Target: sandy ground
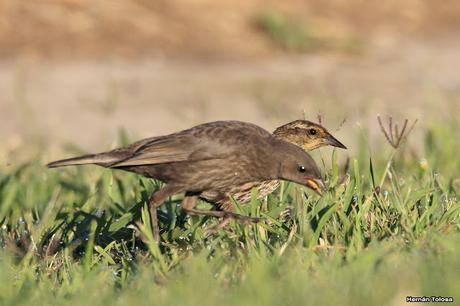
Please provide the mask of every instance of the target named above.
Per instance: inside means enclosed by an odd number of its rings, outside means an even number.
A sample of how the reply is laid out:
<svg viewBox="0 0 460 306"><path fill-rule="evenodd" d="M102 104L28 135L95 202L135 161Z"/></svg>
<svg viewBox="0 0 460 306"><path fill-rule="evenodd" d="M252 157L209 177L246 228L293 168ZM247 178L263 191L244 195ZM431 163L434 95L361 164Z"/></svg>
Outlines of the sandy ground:
<svg viewBox="0 0 460 306"><path fill-rule="evenodd" d="M334 55L311 55L283 57L257 61L186 61L153 59L137 61L37 61L27 60L3 61L0 65L0 136L7 145L19 146L26 141L45 141L50 144L73 143L87 151L96 151L106 149L115 143L120 128L125 128L133 139L176 131L205 121L232 119L251 121L271 130L282 123L303 117L304 111L307 118L315 119L318 112L322 114L324 124L333 131L344 117L348 120L337 134L347 144L353 143L359 126L369 127L377 134L375 115L391 114L398 118L420 119L419 128L444 120L458 120L460 113L460 40L450 38L437 41L407 43L396 49L391 45L382 44L357 57Z"/></svg>
<svg viewBox="0 0 460 306"><path fill-rule="evenodd" d="M345 117L347 122L335 134L352 148L361 129L370 128L372 141L378 130L376 114L392 115L398 118L419 119L418 131L435 122L458 120L460 113L460 2L453 0L364 1L360 0L305 1L301 0L278 1L274 0L157 0L54 0L34 1L2 0L0 4L0 135L2 146L27 151L34 142L57 148L70 142L85 151L96 151L109 148L115 144L121 127L126 129L132 139L173 132L205 121L231 119L251 121L270 129L288 121L300 118L316 119L318 113L322 114L324 124L333 131ZM276 42L256 21L269 12L280 14L287 20L301 22L303 30L312 32L323 46L302 55ZM358 48L352 52L344 50L343 43L351 43Z"/></svg>
<svg viewBox="0 0 460 306"><path fill-rule="evenodd" d="M0 57L34 56L61 58L105 58L117 57L134 59L145 56L184 58L235 58L248 57L252 58L269 57L284 52L283 47L273 42L257 21L261 16L275 12L293 20L301 21L307 31L314 34L330 46L320 50L338 49L330 45L342 44L350 40L359 40L367 44L383 39L424 39L458 32L460 25L460 2L456 0L387 0L383 1L343 0L218 0L40 0L0 0Z"/></svg>

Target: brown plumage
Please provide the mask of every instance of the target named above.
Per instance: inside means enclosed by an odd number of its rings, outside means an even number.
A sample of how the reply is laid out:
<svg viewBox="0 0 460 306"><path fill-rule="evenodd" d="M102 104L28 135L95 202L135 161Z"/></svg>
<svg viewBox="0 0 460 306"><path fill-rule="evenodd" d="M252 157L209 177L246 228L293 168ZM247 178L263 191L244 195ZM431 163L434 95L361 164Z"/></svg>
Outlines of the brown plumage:
<svg viewBox="0 0 460 306"><path fill-rule="evenodd" d="M311 157L300 148L277 138L265 130L253 124L236 121L218 121L204 124L173 134L145 139L115 150L57 161L48 164L49 168L73 165L94 164L105 167L129 171L163 181L167 186L152 194L149 205L154 237L159 241L159 234L156 210L166 198L174 194L186 192L182 207L187 213L231 218L245 221L249 218L231 212L219 211L202 211L194 208L198 197L204 192L210 191L223 196L227 195L233 187L252 182L281 179L298 183L319 191L323 184L319 170Z"/></svg>
<svg viewBox="0 0 460 306"><path fill-rule="evenodd" d="M320 147L329 145L340 148L347 149L344 145L328 132L326 128L319 124L306 120L297 120L288 123L277 128L272 134L277 138L289 142L298 146L307 151L311 151ZM227 194L223 195L217 192L211 191L202 192L200 198L210 203L217 204L220 209L226 211L235 211L230 197L239 203L245 203L250 201L252 194L252 189L257 187L257 198L262 199L277 189L280 185L280 180L268 180L266 181L249 182L238 186L233 186Z"/></svg>

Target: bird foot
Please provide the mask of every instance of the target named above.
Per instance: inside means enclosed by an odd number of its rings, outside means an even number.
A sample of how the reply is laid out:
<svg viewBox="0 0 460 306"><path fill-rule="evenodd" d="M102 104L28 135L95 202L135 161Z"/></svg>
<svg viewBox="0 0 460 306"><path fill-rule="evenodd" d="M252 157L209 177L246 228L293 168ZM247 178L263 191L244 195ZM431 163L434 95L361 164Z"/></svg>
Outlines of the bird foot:
<svg viewBox="0 0 460 306"><path fill-rule="evenodd" d="M225 228L230 222L234 220L240 222L244 224L255 224L260 222L264 219L262 218L245 216L231 212L226 212L224 211L223 217L221 221L216 225L211 226L206 229L204 234L204 238L208 238L215 234L220 230Z"/></svg>
<svg viewBox="0 0 460 306"><path fill-rule="evenodd" d="M220 224L226 222L225 224L227 224L231 221L233 220L238 221L245 224L257 223L263 220L263 218L255 217L251 217L238 214L231 212L225 212L223 219L220 223Z"/></svg>
<svg viewBox="0 0 460 306"><path fill-rule="evenodd" d="M222 218L221 222L214 226L211 226L207 231L206 229L207 235L205 232L205 237L208 237L216 233L217 231L226 227L230 221L234 220L246 224L257 223L263 220L263 218L245 216L229 211L218 211L202 210L193 208L189 208L186 206L182 206L185 212L191 215L201 215Z"/></svg>

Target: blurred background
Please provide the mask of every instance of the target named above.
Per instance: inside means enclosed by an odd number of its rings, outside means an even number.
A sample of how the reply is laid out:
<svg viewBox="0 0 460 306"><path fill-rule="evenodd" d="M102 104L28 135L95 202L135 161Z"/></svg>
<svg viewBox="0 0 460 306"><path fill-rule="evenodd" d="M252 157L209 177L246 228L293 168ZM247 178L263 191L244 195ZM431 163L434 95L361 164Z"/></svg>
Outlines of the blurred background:
<svg viewBox="0 0 460 306"><path fill-rule="evenodd" d="M122 128L134 139L177 131L205 121L228 119L251 121L270 130L288 121L304 118L315 120L321 115L323 124L351 148L360 129L369 130L370 136L379 131L376 119L377 114L419 120L418 127L428 127L439 122L458 121L460 111L460 2L453 0L397 0L375 1L353 0L310 1L234 0L109 0L0 0L0 135L3 144L12 150L32 142L45 144L50 147L71 143L86 151L96 151L106 149L115 143Z"/></svg>

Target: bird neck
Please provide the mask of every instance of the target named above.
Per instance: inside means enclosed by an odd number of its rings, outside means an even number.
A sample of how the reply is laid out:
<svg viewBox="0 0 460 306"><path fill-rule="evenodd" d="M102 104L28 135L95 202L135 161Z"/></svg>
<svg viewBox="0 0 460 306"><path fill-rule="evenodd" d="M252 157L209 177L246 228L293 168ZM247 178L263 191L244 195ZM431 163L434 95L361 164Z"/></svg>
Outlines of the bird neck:
<svg viewBox="0 0 460 306"><path fill-rule="evenodd" d="M272 167L270 167L271 172L271 176L274 178L279 178L281 174L282 170L282 165L283 161L287 158L285 150L286 150L286 143L287 142L282 139L274 138L273 139L271 144L273 148L273 150L271 150L272 154L270 155L270 159L272 162Z"/></svg>

